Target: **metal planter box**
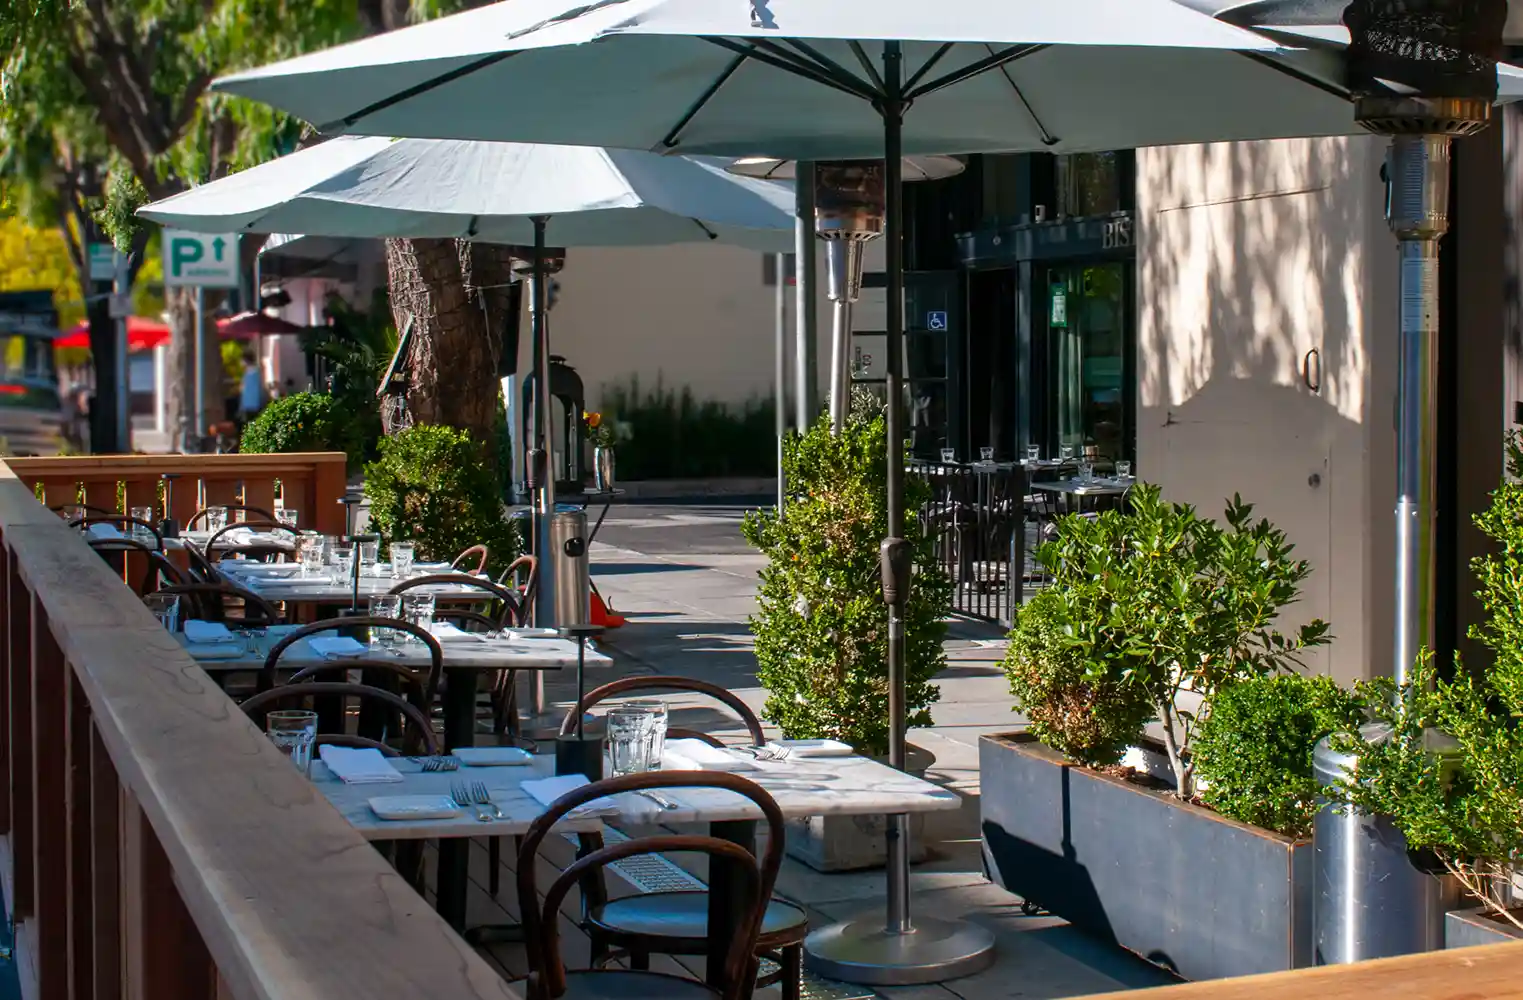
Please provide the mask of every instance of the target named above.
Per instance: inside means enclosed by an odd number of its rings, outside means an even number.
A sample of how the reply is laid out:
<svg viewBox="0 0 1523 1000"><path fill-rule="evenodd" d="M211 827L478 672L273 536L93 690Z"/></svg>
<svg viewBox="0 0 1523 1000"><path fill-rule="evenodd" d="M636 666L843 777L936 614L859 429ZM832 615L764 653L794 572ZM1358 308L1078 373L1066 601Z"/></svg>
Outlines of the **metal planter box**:
<svg viewBox="0 0 1523 1000"><path fill-rule="evenodd" d="M1502 919L1492 916L1484 906L1450 911L1445 915L1444 930L1444 947L1448 949L1523 941L1523 931Z"/></svg>
<svg viewBox="0 0 1523 1000"><path fill-rule="evenodd" d="M984 858L990 877L1009 891L1092 934L1194 981L1272 972L1312 965L1312 845L1227 819L1207 809L1183 803L1164 792L1074 766L1034 738L1013 734L983 737L980 742L981 818Z"/></svg>

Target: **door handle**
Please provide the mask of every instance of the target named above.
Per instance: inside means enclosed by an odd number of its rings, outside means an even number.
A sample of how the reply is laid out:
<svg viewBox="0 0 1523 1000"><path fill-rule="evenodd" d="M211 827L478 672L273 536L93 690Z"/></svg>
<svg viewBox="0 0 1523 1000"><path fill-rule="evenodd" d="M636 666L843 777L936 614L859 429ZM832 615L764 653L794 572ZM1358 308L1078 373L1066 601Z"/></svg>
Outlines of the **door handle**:
<svg viewBox="0 0 1523 1000"><path fill-rule="evenodd" d="M1320 393L1321 372L1320 353L1318 349L1312 348L1306 352L1303 358L1302 369L1303 382L1312 393Z"/></svg>

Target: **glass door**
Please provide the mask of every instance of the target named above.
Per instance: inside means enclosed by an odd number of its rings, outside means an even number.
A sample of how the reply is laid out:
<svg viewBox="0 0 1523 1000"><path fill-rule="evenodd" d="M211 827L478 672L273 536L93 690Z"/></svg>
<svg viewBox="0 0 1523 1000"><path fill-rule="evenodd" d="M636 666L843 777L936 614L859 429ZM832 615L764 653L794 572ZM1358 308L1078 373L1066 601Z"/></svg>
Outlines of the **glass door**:
<svg viewBox="0 0 1523 1000"><path fill-rule="evenodd" d="M1051 454L1063 446L1072 446L1078 455L1091 446L1099 459L1130 458L1131 442L1128 376L1132 334L1128 272L1132 265L1118 262L1056 267L1047 269L1046 350L1047 427L1049 431L1044 450Z"/></svg>

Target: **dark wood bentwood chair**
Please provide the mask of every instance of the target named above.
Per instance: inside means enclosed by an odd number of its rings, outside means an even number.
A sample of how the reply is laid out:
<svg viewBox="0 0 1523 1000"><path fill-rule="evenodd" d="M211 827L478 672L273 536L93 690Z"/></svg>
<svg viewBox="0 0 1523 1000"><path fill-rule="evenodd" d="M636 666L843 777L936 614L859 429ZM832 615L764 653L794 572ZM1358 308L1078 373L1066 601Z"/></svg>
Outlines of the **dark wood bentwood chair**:
<svg viewBox="0 0 1523 1000"><path fill-rule="evenodd" d="M590 902L585 914L585 928L591 939L594 965L608 960L611 948L627 952L635 963L646 963L650 954L699 955L709 952L705 892L651 892L608 901L602 882L583 888ZM593 689L564 718L561 729L563 735L573 732L577 715L608 699L648 691L681 691L703 694L731 708L746 727L752 746L766 743L761 723L754 713L734 692L706 681L685 677L653 675L621 678ZM757 984L759 988L780 983L784 1000L799 1000L803 942L808 932L808 916L802 907L769 897L758 941L758 952L776 960L780 969ZM679 727L669 727L667 738L696 738L716 747L723 744L713 736ZM581 835L584 843L601 835ZM787 836L781 827L773 833L780 838Z"/></svg>
<svg viewBox="0 0 1523 1000"><path fill-rule="evenodd" d="M523 837L517 865L517 887L531 972L528 982L529 1000L620 1000L659 996L666 1000L747 1000L756 985L757 955L767 905L781 862L785 834L782 812L763 788L734 773L692 772L651 772L623 776L581 786L551 804ZM701 916L701 931L690 954L708 954L711 948L724 949L721 982L710 984L648 971L648 955L630 954L635 968L629 970L596 968L568 974L560 954L558 923L561 907L572 887L580 884L585 895L588 885L600 884L603 867L638 854L693 852L709 855L711 871L723 864L736 873L741 899L723 900L705 891L661 895L687 896ZM538 849L556 822L574 809L604 796L633 791L685 787L723 788L751 799L762 812L769 834L761 859L736 843L710 836L660 835L593 847L557 876L540 903L536 879ZM707 931L710 903L736 915L736 926L724 940L709 940Z"/></svg>

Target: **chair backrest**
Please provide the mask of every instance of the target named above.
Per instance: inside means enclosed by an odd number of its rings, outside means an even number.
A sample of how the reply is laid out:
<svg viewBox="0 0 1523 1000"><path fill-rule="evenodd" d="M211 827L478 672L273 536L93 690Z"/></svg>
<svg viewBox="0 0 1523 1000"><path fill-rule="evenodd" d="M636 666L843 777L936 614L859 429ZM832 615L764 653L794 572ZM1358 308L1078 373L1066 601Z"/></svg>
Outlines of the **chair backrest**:
<svg viewBox="0 0 1523 1000"><path fill-rule="evenodd" d="M426 716L413 705L400 696L380 688L348 682L308 682L295 685L283 685L251 696L240 705L246 715L262 726L266 712L278 705L311 697L334 697L376 702L401 714L408 725L407 739L423 749L429 756L439 753L438 741ZM361 738L340 734L319 734L318 742L379 747L375 741L357 742Z"/></svg>
<svg viewBox="0 0 1523 1000"><path fill-rule="evenodd" d="M425 675L421 691L420 709L430 711L438 692L442 675L442 648L437 639L425 630L412 623L396 619L380 617L359 616L326 620L302 626L286 634L272 647L259 674L257 689L262 692L274 688L277 681L279 660L286 650L299 641L318 634L360 628L381 627L404 633L423 642L429 652L430 666ZM355 665L349 660L333 661L332 666Z"/></svg>
<svg viewBox="0 0 1523 1000"><path fill-rule="evenodd" d="M520 595L513 591L487 578L457 573L428 575L407 580L392 587L389 594L399 595L417 588L436 585L447 585L455 588L481 590L483 595L478 600L501 602L502 608L494 617L499 627L517 624L518 618ZM473 601L477 598L457 597L452 595L448 599L452 601Z"/></svg>
<svg viewBox="0 0 1523 1000"><path fill-rule="evenodd" d="M126 515L116 514L91 515L75 518L69 522L69 526L80 528L86 531L89 538L104 540L114 539L109 535L88 535L88 527L95 524L108 524L118 528L124 536L141 542L145 536L153 539L152 549L164 551L164 541L156 525Z"/></svg>
<svg viewBox="0 0 1523 1000"><path fill-rule="evenodd" d="M631 856L682 851L697 852L739 863L736 870L745 872L746 890L742 913L727 948L721 992L725 1000L744 1000L750 995L756 972L755 945L782 860L786 831L783 814L770 794L753 782L729 772L669 771L626 775L584 785L555 800L531 825L521 841L516 874L521 913L530 963L539 979L531 982L531 1000L552 1000L566 991L565 969L559 953L558 913L572 886L610 864ZM590 852L565 869L547 890L542 906L538 899L536 874L538 849L557 822L576 808L603 797L633 791L684 787L719 788L747 797L760 809L767 828L766 846L760 858L732 842L702 836L668 835L628 840Z"/></svg>
<svg viewBox="0 0 1523 1000"><path fill-rule="evenodd" d="M187 582L184 573L168 559L164 552L153 548L150 544L124 537L87 538L87 543L116 573L125 573L127 566L127 555L135 553L145 558L145 571L135 591L141 595L157 591L163 585L162 581L167 580L172 584Z"/></svg>
<svg viewBox="0 0 1523 1000"><path fill-rule="evenodd" d="M526 573L526 582L521 594L517 625L530 625L534 611L538 588L538 561L536 556L527 554L518 557L505 569L498 579L499 583L505 587L516 588L519 572Z"/></svg>
<svg viewBox="0 0 1523 1000"><path fill-rule="evenodd" d="M49 506L49 511L62 514L83 510L87 515L95 515L114 516L116 512L85 503L68 503Z"/></svg>
<svg viewBox="0 0 1523 1000"><path fill-rule="evenodd" d="M733 692L710 682L690 677L650 675L626 677L604 684L585 694L579 705L567 712L561 727L561 735L568 735L574 731L577 718L599 702L638 691L651 690L684 691L702 694L717 700L733 710L746 727L754 745L763 745L766 741L761 722L752 710ZM718 741L704 734L677 728L668 728L668 736L682 738L697 738L718 746Z"/></svg>
<svg viewBox="0 0 1523 1000"><path fill-rule="evenodd" d="M465 572L484 573L490 556L489 549L486 545L479 544L470 547L459 554L451 563L451 570L460 570ZM473 570L468 565L473 558L477 562Z"/></svg>
<svg viewBox="0 0 1523 1000"><path fill-rule="evenodd" d="M244 602L244 615L240 624L260 627L281 623L283 619L277 608L266 599L232 583L214 583L186 582L159 588L158 593L182 595L182 602L192 605L196 617L210 621L227 623L226 601L230 599Z"/></svg>
<svg viewBox="0 0 1523 1000"><path fill-rule="evenodd" d="M273 513L262 508L253 506L237 504L216 504L211 506L224 508L230 515L234 512L241 511L248 515L254 515L265 521L273 522L277 520ZM198 522L204 520L212 507L200 509L186 523L184 530L189 531L194 531Z"/></svg>
<svg viewBox="0 0 1523 1000"><path fill-rule="evenodd" d="M243 530L270 532L277 531L290 533L294 543L296 533L289 528L274 521L252 519L247 521L227 525L209 538L204 551L208 560L213 563L230 554L287 556L295 550L265 543L243 544L224 540L225 536ZM223 550L219 555L219 547Z"/></svg>

